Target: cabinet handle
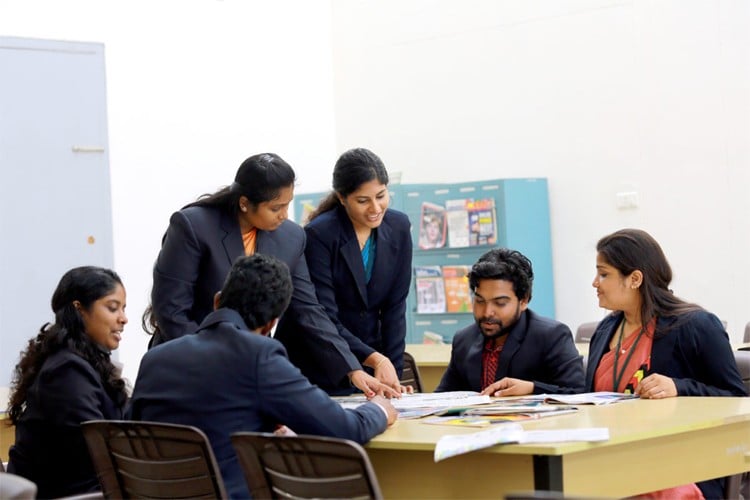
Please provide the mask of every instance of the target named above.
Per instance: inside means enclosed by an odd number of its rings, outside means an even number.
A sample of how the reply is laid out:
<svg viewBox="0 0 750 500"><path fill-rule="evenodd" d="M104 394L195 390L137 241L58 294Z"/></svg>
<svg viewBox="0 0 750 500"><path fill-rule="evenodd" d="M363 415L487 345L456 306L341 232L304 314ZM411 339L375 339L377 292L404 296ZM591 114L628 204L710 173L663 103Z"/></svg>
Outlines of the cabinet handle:
<svg viewBox="0 0 750 500"><path fill-rule="evenodd" d="M105 148L100 146L72 146L72 151L75 153L103 153L105 150Z"/></svg>

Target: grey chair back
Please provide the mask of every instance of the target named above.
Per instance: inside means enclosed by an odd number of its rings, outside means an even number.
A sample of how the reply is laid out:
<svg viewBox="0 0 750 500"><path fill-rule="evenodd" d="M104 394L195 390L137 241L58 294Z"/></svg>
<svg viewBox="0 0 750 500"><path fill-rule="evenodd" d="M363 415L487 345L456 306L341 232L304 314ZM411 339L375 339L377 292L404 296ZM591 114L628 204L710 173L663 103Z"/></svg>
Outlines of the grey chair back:
<svg viewBox="0 0 750 500"><path fill-rule="evenodd" d="M734 357L741 376L744 384L749 394L750 394L750 351L741 350L733 351Z"/></svg>
<svg viewBox="0 0 750 500"><path fill-rule="evenodd" d="M295 499L307 498L326 499L382 499L378 482L368 456L360 445L352 441L335 438L303 435L295 436L279 436L267 433L241 432L230 436L252 496L255 500L272 498Z"/></svg>
<svg viewBox="0 0 750 500"><path fill-rule="evenodd" d="M207 437L200 429L190 426L154 422L118 421L95 420L82 423L82 430L105 498L181 499L194 498L226 498L227 496L218 465Z"/></svg>
<svg viewBox="0 0 750 500"><path fill-rule="evenodd" d="M586 343L590 341L593 334L599 322L595 321L593 322L589 322L583 323L579 325L576 331L575 338L575 343Z"/></svg>

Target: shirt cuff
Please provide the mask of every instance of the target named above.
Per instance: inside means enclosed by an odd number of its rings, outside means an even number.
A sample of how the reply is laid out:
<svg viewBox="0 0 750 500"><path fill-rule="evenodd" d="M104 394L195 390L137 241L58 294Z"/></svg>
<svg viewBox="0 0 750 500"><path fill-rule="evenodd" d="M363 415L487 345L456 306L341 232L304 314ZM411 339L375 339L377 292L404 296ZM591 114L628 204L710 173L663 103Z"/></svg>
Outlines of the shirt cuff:
<svg viewBox="0 0 750 500"><path fill-rule="evenodd" d="M389 417L388 412L381 404L374 402L372 403L376 405L376 406L380 408L384 415L386 420L386 426L388 423L388 419Z"/></svg>

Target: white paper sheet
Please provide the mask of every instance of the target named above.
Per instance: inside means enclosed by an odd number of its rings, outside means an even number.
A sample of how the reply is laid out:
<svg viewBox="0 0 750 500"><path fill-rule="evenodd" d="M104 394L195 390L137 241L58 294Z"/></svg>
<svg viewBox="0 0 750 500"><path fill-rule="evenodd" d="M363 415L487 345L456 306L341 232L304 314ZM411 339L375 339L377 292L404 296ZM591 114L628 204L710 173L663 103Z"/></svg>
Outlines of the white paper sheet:
<svg viewBox="0 0 750 500"><path fill-rule="evenodd" d="M567 429L524 431L521 425L516 423L495 424L491 429L470 434L452 435L445 435L439 439L434 452L434 461L437 462L450 457L499 444L519 443L523 444L534 443L551 443L575 441L583 441L590 442L605 441L609 439L609 433L608 428L589 428Z"/></svg>

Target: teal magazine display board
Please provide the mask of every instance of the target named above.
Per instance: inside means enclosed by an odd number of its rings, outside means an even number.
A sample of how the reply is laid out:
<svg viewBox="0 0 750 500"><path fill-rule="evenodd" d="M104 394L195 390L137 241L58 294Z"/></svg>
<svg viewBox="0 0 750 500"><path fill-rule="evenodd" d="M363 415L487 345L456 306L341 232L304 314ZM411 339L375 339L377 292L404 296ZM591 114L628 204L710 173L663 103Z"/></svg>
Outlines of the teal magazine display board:
<svg viewBox="0 0 750 500"><path fill-rule="evenodd" d="M518 250L532 261L534 272L533 294L530 308L544 316L555 318L548 191L546 178L524 178L448 184L401 184L389 186L392 208L407 213L412 225L413 257L411 290L407 302L407 343L423 343L450 342L455 332L473 322L471 300L466 275L471 265L488 250L500 246ZM297 222L304 224L309 213L327 193L296 194L294 209Z"/></svg>

